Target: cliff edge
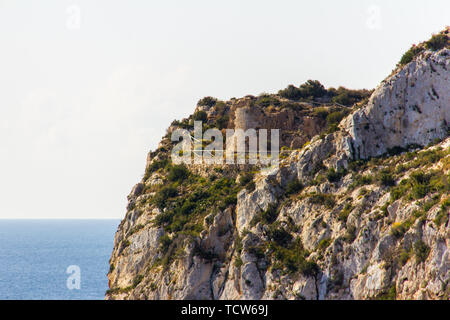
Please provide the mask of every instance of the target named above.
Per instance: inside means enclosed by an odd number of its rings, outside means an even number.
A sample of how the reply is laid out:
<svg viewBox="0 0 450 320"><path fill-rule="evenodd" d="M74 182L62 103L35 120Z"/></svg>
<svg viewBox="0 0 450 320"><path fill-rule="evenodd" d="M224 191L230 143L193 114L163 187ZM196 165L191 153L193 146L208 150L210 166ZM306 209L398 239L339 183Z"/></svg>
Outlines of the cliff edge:
<svg viewBox="0 0 450 320"><path fill-rule="evenodd" d="M449 223L450 199L450 61L449 28L425 42L413 47L405 54L393 73L374 90L325 89L318 81L309 81L299 87L291 86L275 94L266 94L222 101L209 97L201 100L192 116L172 123L157 150L149 153L144 178L133 189L128 198L127 212L116 233L110 262L108 299L449 299L450 235ZM256 165L174 165L169 155L174 145L170 134L179 127L193 133L195 120L203 121L205 128L232 129L280 129L280 165L263 171Z"/></svg>

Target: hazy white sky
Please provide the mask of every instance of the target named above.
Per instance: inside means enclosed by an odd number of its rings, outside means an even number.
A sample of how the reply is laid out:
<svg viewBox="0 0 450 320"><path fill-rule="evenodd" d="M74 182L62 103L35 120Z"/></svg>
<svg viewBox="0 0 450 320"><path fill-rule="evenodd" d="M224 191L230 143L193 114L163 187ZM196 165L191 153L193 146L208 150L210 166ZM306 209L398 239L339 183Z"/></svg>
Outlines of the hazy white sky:
<svg viewBox="0 0 450 320"><path fill-rule="evenodd" d="M57 0L36 1L26 0L0 0L0 218L121 218L125 214L126 196L143 175L147 151L154 149L172 120L184 117L192 112L198 99L209 94L223 99L264 92L275 92L291 83L298 85L308 79L319 79L326 87L343 85L352 88L373 88L390 72L410 45L427 39L450 23L450 0L411 1L363 1L359 0L325 1L267 1L223 0L219 1Z"/></svg>

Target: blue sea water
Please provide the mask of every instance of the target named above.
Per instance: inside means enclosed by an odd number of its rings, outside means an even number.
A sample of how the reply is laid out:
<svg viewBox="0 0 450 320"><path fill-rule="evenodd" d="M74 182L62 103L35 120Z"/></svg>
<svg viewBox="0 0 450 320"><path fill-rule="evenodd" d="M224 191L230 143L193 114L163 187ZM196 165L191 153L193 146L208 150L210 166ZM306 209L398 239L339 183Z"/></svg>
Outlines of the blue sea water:
<svg viewBox="0 0 450 320"><path fill-rule="evenodd" d="M18 299L49 300L60 299L64 300L83 299L91 300L102 299L108 287L107 274L109 267L109 258L112 251L114 235L120 220L0 220L0 300ZM75 288L69 289L67 285L67 279L71 276L79 276L80 289ZM67 273L68 266L79 266L79 275Z"/></svg>

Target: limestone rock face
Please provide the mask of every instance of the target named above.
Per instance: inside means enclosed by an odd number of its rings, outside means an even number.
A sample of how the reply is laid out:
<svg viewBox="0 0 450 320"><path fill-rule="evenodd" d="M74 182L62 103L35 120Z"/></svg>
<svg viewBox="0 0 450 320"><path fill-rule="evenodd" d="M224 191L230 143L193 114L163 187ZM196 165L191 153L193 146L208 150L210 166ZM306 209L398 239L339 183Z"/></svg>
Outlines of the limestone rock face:
<svg viewBox="0 0 450 320"><path fill-rule="evenodd" d="M436 139L441 139L447 136L450 125L450 83L449 72L450 68L449 49L445 48L436 52L427 51L397 73L388 78L376 89L367 106L352 114L343 125L352 138L352 146L355 157L364 159L384 154L390 149L398 147L404 148L410 145L417 145L424 146Z"/></svg>
<svg viewBox="0 0 450 320"><path fill-rule="evenodd" d="M279 167L253 172L247 184L249 168L211 167L199 165L189 167L192 176L183 182L169 181L163 163L163 151L171 146L165 141L157 153L150 153L146 168L155 167L130 193L127 213L116 234L110 263L108 299L445 299L449 299L450 261L449 195L450 181L450 64L450 50L446 48L437 51L425 51L385 80L375 91L367 103L354 110L339 123L339 129L324 135L323 123L293 110L279 110L269 114L264 109L249 106L251 96L220 107L198 107L211 118L228 111L227 126L235 128L287 128L283 146L296 145L281 161ZM191 212L205 197L213 197L212 190L217 193L235 188L234 199L213 198L222 206L205 205L201 211ZM161 202L161 195L170 198L177 211ZM296 136L296 128L309 128L309 132ZM189 183L195 183L200 190L191 189ZM173 219L169 228L164 219ZM408 152L388 154L394 150ZM191 228L182 230L182 224Z"/></svg>

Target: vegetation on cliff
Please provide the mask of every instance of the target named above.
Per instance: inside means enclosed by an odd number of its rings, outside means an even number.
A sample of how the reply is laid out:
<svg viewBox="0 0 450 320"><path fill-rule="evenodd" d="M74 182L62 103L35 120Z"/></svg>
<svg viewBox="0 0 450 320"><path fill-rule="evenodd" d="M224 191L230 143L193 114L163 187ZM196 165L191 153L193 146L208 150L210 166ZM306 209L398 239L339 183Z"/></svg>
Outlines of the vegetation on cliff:
<svg viewBox="0 0 450 320"><path fill-rule="evenodd" d="M325 88L319 81L310 80L298 87L291 85L275 94L264 94L223 101L207 96L198 102L196 110L190 117L172 123L156 151L150 152L145 175L129 196L128 210L116 236L115 247L111 260L109 298L155 299L186 298L250 298L293 299L344 298L389 299L418 297L449 299L448 274L440 269L447 250L444 239L448 231L450 203L450 142L448 136L430 141L427 145L409 144L391 146L381 155L359 158L349 134L354 125L355 113L367 107L369 95L374 91ZM171 162L170 153L173 146L170 135L177 127L193 132L195 121L204 121L203 129L216 128L222 130L246 123L238 113L242 107L253 123L268 129L282 127L280 138L280 169L264 176L256 165L177 165ZM449 46L446 30L406 53L399 65L418 59L421 52L432 52ZM421 115L416 109L404 107L406 116L414 118ZM381 142L378 136L362 142L375 145ZM446 126L445 119L437 119L436 125ZM342 155L344 147L351 156Z"/></svg>

